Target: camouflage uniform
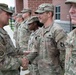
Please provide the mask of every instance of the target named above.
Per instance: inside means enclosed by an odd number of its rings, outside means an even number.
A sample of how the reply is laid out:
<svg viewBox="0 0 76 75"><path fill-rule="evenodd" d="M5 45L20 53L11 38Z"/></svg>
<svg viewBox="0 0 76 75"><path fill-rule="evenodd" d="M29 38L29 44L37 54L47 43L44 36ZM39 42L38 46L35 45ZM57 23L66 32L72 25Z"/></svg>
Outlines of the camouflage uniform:
<svg viewBox="0 0 76 75"><path fill-rule="evenodd" d="M58 24L53 24L53 26L52 27L44 28L44 27L40 30L42 30L40 36L39 35L40 40L40 44L39 59L38 64L40 75L51 75L49 74L56 75L61 75L61 73L63 69L62 70L62 65L60 59L60 52L63 52L64 48L63 42L65 35L65 34L62 28L57 25Z"/></svg>
<svg viewBox="0 0 76 75"><path fill-rule="evenodd" d="M21 27L20 31L19 42L19 43L21 50L24 51L28 49L28 43L29 37L31 33L28 28L28 24L27 26L26 21L25 21L19 26L21 26L20 29Z"/></svg>
<svg viewBox="0 0 76 75"><path fill-rule="evenodd" d="M63 70L61 61L60 60L60 52L61 54L64 50L64 44L63 43L66 35L62 28L57 24L54 23L53 25L48 27L49 28L45 28L43 27L38 30L36 34L35 40L34 44L35 42L34 49L35 54L31 54L27 56L27 57L32 64L33 59L37 56L38 56L37 59L38 67L40 75L61 75Z"/></svg>
<svg viewBox="0 0 76 75"><path fill-rule="evenodd" d="M17 22L15 22L14 32L13 37L15 40L16 46L18 49L17 37L17 33L19 25L19 23Z"/></svg>
<svg viewBox="0 0 76 75"><path fill-rule="evenodd" d="M12 13L9 9L7 4L1 3L0 4L0 12L1 10L0 17L1 15L0 20L1 24L0 25L0 75L20 75L18 68L22 65L23 65L23 60L22 62L23 58L21 61L21 58L17 58L18 55L23 55L23 52L18 51L20 50L15 49L15 48L9 36L5 30L3 28L7 23L8 25L9 18L11 17ZM5 17L6 15L6 18L2 20L1 19L2 15L3 16ZM7 13L9 14L3 14L3 12ZM5 22L5 23L2 22L6 21Z"/></svg>
<svg viewBox="0 0 76 75"><path fill-rule="evenodd" d="M34 52L35 51L33 47L34 47L35 38L36 34L36 32L38 28L36 27L39 27L38 23L39 25L39 20L37 16L31 16L26 22L26 23L28 26L29 30L33 31L32 32L29 38L28 45L28 50L32 52ZM29 65L29 70L31 75L39 75L39 73L37 61L37 56L32 63L33 64ZM36 24L36 26L32 29L31 30L29 26L32 24L32 28L33 26L34 21ZM36 30L34 30L35 28Z"/></svg>
<svg viewBox="0 0 76 75"><path fill-rule="evenodd" d="M30 74L33 75L39 75L38 65L37 61L37 59L38 61L37 56L32 63L33 64L29 65ZM34 32L32 32L29 39L28 44L28 50L32 51L33 53L35 51L34 48L35 41L36 31Z"/></svg>
<svg viewBox="0 0 76 75"><path fill-rule="evenodd" d="M30 34L31 34L29 30L27 24L26 26L26 22L27 18L22 17L24 18L24 20L21 24L18 29L18 40L21 52L22 51L26 51L28 48L28 42ZM31 13L31 10L29 9L24 9L20 12L24 14L25 13ZM24 75L29 75L29 73L28 73ZM24 57L24 56L23 55L23 57ZM25 69L24 68L24 70L25 70Z"/></svg>
<svg viewBox="0 0 76 75"><path fill-rule="evenodd" d="M21 23L20 23L16 21L16 22L15 22L14 35L13 36L15 40L16 44L16 48L20 49L18 48L20 48L18 40L18 27L19 27ZM16 19L17 21L17 18L22 18L22 13L19 13L16 17Z"/></svg>
<svg viewBox="0 0 76 75"><path fill-rule="evenodd" d="M14 46L10 38L7 34L7 33L4 29L0 28L0 49L1 47L0 52L0 72L1 70L0 75L21 75L20 74L18 68L19 68L21 64L20 60L16 57L15 56L17 52L17 51ZM3 74L1 74L1 73L2 73Z"/></svg>
<svg viewBox="0 0 76 75"><path fill-rule="evenodd" d="M42 26L44 27L40 28L36 34L35 41L36 39L35 43L34 48L35 51L31 54L30 53L27 57L28 59L32 64L33 59L37 56L38 57L37 64L38 62L38 67L40 75L62 75L63 69L64 69L63 66L65 65L61 64L65 62L64 61L62 62L61 63L60 56L63 52L63 55L62 56L66 55L64 54L65 52L64 41L66 37L66 34L62 28L57 24L52 22L52 24L46 25L49 27ZM39 14L40 15L39 17L43 23L44 20L40 18L45 18L46 16L45 14L49 14L46 12L52 12L53 14L54 10L54 6L52 4L46 3L42 3L44 4L39 5L38 10L37 9L35 13ZM47 20L46 24L48 21L47 17L45 20L47 19ZM50 21L52 21L51 19ZM45 12L47 13L44 13ZM43 16L44 14L44 17ZM44 24L45 26L45 23Z"/></svg>
<svg viewBox="0 0 76 75"><path fill-rule="evenodd" d="M31 33L28 28L28 24L27 26L26 21L28 18L25 18L23 22L21 24L19 28L20 32L19 30L20 34L18 35L19 39L19 45L22 51L26 51L28 47L28 43L29 37ZM25 13L31 13L31 10L29 9L24 9L20 12Z"/></svg>
<svg viewBox="0 0 76 75"><path fill-rule="evenodd" d="M75 29L69 33L67 39L65 43L66 49L65 63L65 75L76 75L76 29ZM75 15L76 15L76 10L75 12L76 8L76 0L66 0L66 2L64 3L69 4L73 3L75 5L74 8L71 4L70 12L69 13L72 15L70 16ZM76 19L76 16L73 20L73 18L71 19L72 21L71 22ZM73 12L74 12L75 13L73 13ZM75 24L74 23L74 25L75 25ZM72 13L72 14L71 14L71 13Z"/></svg>
<svg viewBox="0 0 76 75"><path fill-rule="evenodd" d="M17 37L18 43L19 44L20 37L21 25L21 23L18 28L17 35L18 33ZM19 46L20 48L20 45Z"/></svg>
<svg viewBox="0 0 76 75"><path fill-rule="evenodd" d="M76 56L75 58L76 52L75 54L76 46L76 29L74 30L68 34L67 41L66 42L66 46L65 44L66 48L66 55L65 59L66 57L65 62L65 75L76 75L76 68L75 70L76 65L75 67L76 61Z"/></svg>

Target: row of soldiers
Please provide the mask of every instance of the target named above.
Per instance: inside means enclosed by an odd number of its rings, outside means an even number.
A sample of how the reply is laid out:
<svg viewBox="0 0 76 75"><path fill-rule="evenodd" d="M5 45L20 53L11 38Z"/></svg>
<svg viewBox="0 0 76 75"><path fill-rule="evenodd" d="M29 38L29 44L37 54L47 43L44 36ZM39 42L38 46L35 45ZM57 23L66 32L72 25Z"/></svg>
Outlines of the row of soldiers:
<svg viewBox="0 0 76 75"><path fill-rule="evenodd" d="M31 10L27 9L23 9L16 17L15 25L14 38L16 41L16 49L14 46L11 40L6 32L3 28L4 26L8 24L8 21L12 13L12 12L8 10L8 6L5 4L0 4L0 48L1 46L0 53L0 75L20 75L20 71L19 69L21 65L23 68L23 70L29 69L30 72L29 75L76 75L76 50L76 41L75 39L76 29L71 32L67 35L63 29L58 24L54 22L53 18L54 14L54 7L52 4L46 3L42 3L44 4L39 5L37 10L35 12L36 16L31 16ZM71 4L71 6L69 12L71 18L71 22L74 24L76 24L76 0L66 0L65 4ZM65 59L65 63L64 61ZM65 69L64 67L65 65Z"/></svg>
<svg viewBox="0 0 76 75"><path fill-rule="evenodd" d="M31 54L32 52L36 52L36 54L38 54L38 50L39 48L38 47L36 47L37 49L35 49L35 45L37 46L38 45L39 46L39 44L41 45L40 50L42 50L39 52L40 54L39 56L31 56L35 58L34 61L33 60L29 62L32 62L32 65L29 65L28 69L29 68L30 71L30 74L32 74L32 75L36 75L36 74L39 75L39 71L38 71L38 68L39 66L38 66L38 63L39 65L43 65L41 64L42 63L44 62L44 64L45 66L42 67L41 69L43 70L44 67L48 67L48 69L47 70L46 69L41 73L41 75L44 74L45 71L45 75L47 75L47 71L48 71L48 74L52 73L50 72L50 66L49 65L50 65L50 62L51 62L51 65L53 65L54 64L55 65L54 68L57 68L56 70L54 70L56 72L58 70L58 72L56 73L61 74L61 73L64 73L62 72L61 68L64 69L64 59L63 59L65 54L64 54L65 53L65 50L64 50L64 43L63 43L65 38L66 38L66 34L64 31L59 25L53 22L53 15L54 15L54 6L52 4L49 4L49 3L44 3L39 6L39 9L37 11L35 11L35 14L39 14L40 16L38 17L38 15L37 16L31 16L31 13L32 11L30 9L24 9L21 11L22 12L16 15L16 14L13 14L13 18L17 18L15 19L16 21L15 22L14 38L16 42L16 48L20 49L21 50L26 52L30 52L31 51ZM46 16L42 14L44 13L47 12ZM43 26L42 28L39 27L39 25L41 26ZM42 25L38 23L41 22L42 23ZM38 61L38 59L40 58L40 60ZM47 15L49 13L50 15ZM39 20L39 19L42 19L42 20ZM45 25L45 23L48 23ZM43 23L45 26L43 26ZM59 45L57 46L57 44ZM40 18L38 19L38 18ZM50 21L48 22L48 21ZM31 31L33 31L31 32ZM46 36L46 35L48 35ZM41 41L39 42L39 41ZM52 50L54 50L52 51ZM36 55L34 54L34 55ZM41 59L41 58L43 58ZM59 66L59 65L61 65ZM50 13L49 12L50 12ZM48 32L47 32L48 31ZM37 41L37 42L36 42ZM51 42L51 43L50 43ZM49 50L50 49L50 50ZM36 50L37 50L37 51ZM43 51L42 51L43 50ZM50 51L50 52L49 52ZM30 55L30 54L29 54ZM30 57L29 57L30 58ZM35 57L36 57L36 58ZM52 61L51 61L52 60ZM33 61L33 62L32 61ZM48 65L49 64L49 65ZM41 67L41 66L40 67ZM61 72L61 73L60 72Z"/></svg>
<svg viewBox="0 0 76 75"><path fill-rule="evenodd" d="M24 53L25 51L27 55L32 49L33 52L33 47L34 43L33 45L34 41L35 38L34 38L36 34L35 35L37 28L38 30L38 28L43 26L42 22L41 24L37 16L31 16L32 11L29 9L24 9L20 12L22 13L15 14L15 12L12 16L12 17L15 21L15 25L14 34L14 38L16 42L16 48L22 50ZM33 68L29 67L29 69L31 72L31 73L35 73L33 71L34 69ZM31 71L30 68L32 69Z"/></svg>

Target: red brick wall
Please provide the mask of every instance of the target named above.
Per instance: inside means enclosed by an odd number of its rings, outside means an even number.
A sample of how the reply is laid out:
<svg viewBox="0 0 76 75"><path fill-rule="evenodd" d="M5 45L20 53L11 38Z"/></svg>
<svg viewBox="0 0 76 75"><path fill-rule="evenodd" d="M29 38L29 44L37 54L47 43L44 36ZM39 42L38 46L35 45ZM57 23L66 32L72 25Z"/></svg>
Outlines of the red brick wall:
<svg viewBox="0 0 76 75"><path fill-rule="evenodd" d="M40 1L36 0L28 0L28 7L32 9L33 13L34 16L34 12L41 3L52 3L52 0L38 0Z"/></svg>
<svg viewBox="0 0 76 75"><path fill-rule="evenodd" d="M65 0L52 0L52 2L55 6L60 5L61 7L61 14L60 12L61 15L60 20L66 21L69 20L69 16L68 18L69 12L68 14L69 8L71 6L67 6L65 3Z"/></svg>
<svg viewBox="0 0 76 75"><path fill-rule="evenodd" d="M23 8L23 0L15 0L15 11L16 13L20 12Z"/></svg>
<svg viewBox="0 0 76 75"><path fill-rule="evenodd" d="M23 0L24 8L28 8L28 0Z"/></svg>

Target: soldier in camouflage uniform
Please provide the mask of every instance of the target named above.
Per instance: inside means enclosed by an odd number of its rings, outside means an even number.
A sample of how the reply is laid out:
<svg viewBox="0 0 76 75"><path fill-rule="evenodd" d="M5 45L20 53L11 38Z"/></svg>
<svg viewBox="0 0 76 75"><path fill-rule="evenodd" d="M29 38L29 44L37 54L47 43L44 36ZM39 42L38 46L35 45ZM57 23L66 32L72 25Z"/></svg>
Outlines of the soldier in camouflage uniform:
<svg viewBox="0 0 76 75"><path fill-rule="evenodd" d="M22 13L17 13L19 14L15 17L17 17L16 20L14 31L14 35L13 35L15 40L16 46L16 48L20 49L18 48L20 48L18 40L18 36L19 32L18 34L18 28L23 21L24 20L22 16Z"/></svg>
<svg viewBox="0 0 76 75"><path fill-rule="evenodd" d="M0 3L0 75L20 75L18 68L22 65L24 68L24 64L26 64L25 61L27 61L23 58L18 58L16 57L20 54L21 55L23 55L23 52L19 52L19 50L15 49L15 48L9 36L5 30L2 28L7 25L8 25L9 21L10 16L11 18L12 13L9 9L7 4Z"/></svg>
<svg viewBox="0 0 76 75"><path fill-rule="evenodd" d="M60 59L60 55L63 51L64 52L65 47L64 46L64 41L66 37L66 34L62 28L57 24L53 22L54 6L52 4L46 3L42 3L44 4L39 5L38 10L37 9L35 13L38 14L38 15L40 22L44 24L42 28L38 29L38 32L36 34L35 41L36 39L34 49L35 51L32 53L28 55L27 56L26 60L29 61L29 64L32 63L33 59L37 58L35 57L38 56L38 61L37 59L38 63L38 67L40 75L62 75L63 69L63 67Z"/></svg>
<svg viewBox="0 0 76 75"><path fill-rule="evenodd" d="M69 33L67 38L65 46L66 46L66 51L65 64L65 75L76 75L76 29L75 29ZM66 2L64 3L72 5L71 6L69 12L71 19L71 23L75 25L76 25L76 0L66 0Z"/></svg>
<svg viewBox="0 0 76 75"><path fill-rule="evenodd" d="M17 27L18 22L16 21L17 15L17 13L13 13L12 18L14 22L14 29L15 27L14 32ZM13 38L15 39L15 35L13 35L14 37Z"/></svg>
<svg viewBox="0 0 76 75"><path fill-rule="evenodd" d="M19 44L22 51L26 51L28 47L28 43L29 37L31 33L29 29L28 28L28 24L27 26L26 21L29 17L30 19L31 14L31 10L29 9L23 9L21 12L24 14L22 15L24 19L24 20L19 27L19 32L21 33L17 36L19 36Z"/></svg>
<svg viewBox="0 0 76 75"><path fill-rule="evenodd" d="M15 13L13 13L12 18L14 21L14 30L13 39L16 40L17 34L16 36L17 32L16 29L18 28L17 24L19 23L16 21L17 17L17 14ZM16 46L16 41L15 44Z"/></svg>
<svg viewBox="0 0 76 75"><path fill-rule="evenodd" d="M17 13L13 13L12 18L14 21L15 23L16 19Z"/></svg>
<svg viewBox="0 0 76 75"><path fill-rule="evenodd" d="M29 29L28 28L28 24L27 26L26 21L31 15L31 10L29 9L24 9L21 11L22 15L22 16L24 20L20 25L18 28L18 38L20 49L20 50L24 52L25 51L28 49L28 43L29 37L31 33ZM28 73L27 75L29 75Z"/></svg>
<svg viewBox="0 0 76 75"><path fill-rule="evenodd" d="M39 21L38 17L34 16L33 16L29 18L26 22L30 31L32 31L32 32L29 39L28 44L28 51L33 52L34 51L33 48L35 38L36 32L36 31L40 26L41 28L43 24L39 22ZM37 60L37 56L34 61L33 61L31 65L29 65L30 74L33 75L39 75L38 67Z"/></svg>

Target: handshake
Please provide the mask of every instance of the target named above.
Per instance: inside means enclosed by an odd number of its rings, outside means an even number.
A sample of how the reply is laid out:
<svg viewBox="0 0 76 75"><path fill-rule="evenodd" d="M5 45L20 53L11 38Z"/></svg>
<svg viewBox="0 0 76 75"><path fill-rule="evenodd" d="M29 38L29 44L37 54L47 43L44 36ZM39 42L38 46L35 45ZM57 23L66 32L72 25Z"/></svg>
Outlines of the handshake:
<svg viewBox="0 0 76 75"><path fill-rule="evenodd" d="M21 59L22 63L22 65L23 69L21 70L26 70L27 69L29 64L29 60L25 57ZM29 54L30 53L32 52L30 51L25 51L23 52L25 56Z"/></svg>

